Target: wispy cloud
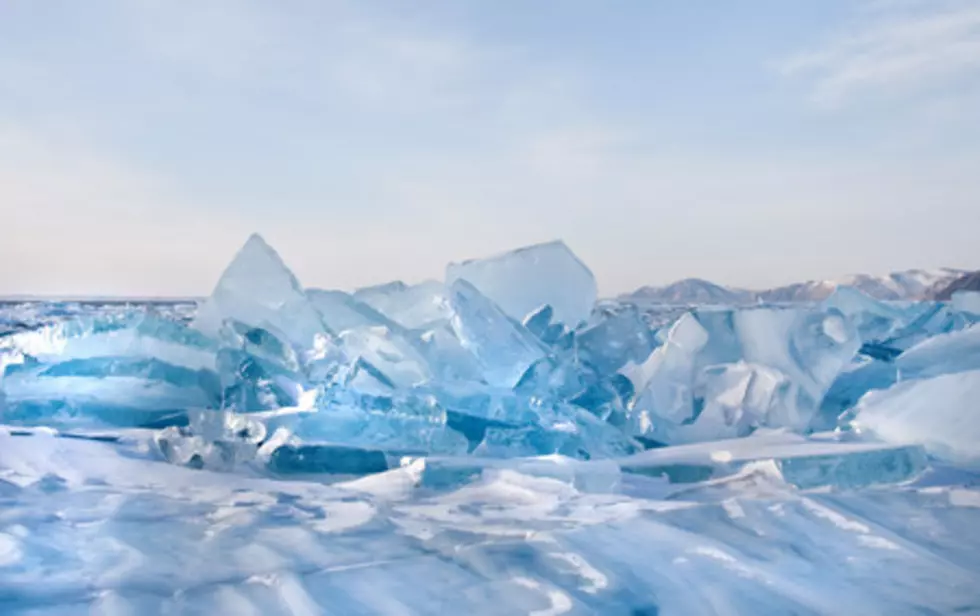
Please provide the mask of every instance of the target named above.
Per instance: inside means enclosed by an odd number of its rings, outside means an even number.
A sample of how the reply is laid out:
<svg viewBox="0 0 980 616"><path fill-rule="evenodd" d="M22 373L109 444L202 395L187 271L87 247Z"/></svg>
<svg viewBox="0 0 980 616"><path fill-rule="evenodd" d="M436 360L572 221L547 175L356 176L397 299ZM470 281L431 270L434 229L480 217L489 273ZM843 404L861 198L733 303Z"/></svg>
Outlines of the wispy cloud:
<svg viewBox="0 0 980 616"><path fill-rule="evenodd" d="M903 0L878 0L865 6L852 24L821 48L798 54L788 59L781 67L785 75L808 76L813 79L813 99L822 106L837 107L860 95L876 92L896 93L943 85L980 72L980 4L972 2L934 0L929 2Z"/></svg>
<svg viewBox="0 0 980 616"><path fill-rule="evenodd" d="M217 87L266 92L319 102L346 99L358 105L384 105L388 110L438 107L457 103L474 85L472 78L487 70L488 57L499 52L437 28L428 27L407 18L373 13L357 3L341 2L310 3L285 11L264 3L210 0L186 5L176 12L171 2L144 2L132 4L126 12L126 27L137 34L138 41L145 51L179 71L215 79Z"/></svg>

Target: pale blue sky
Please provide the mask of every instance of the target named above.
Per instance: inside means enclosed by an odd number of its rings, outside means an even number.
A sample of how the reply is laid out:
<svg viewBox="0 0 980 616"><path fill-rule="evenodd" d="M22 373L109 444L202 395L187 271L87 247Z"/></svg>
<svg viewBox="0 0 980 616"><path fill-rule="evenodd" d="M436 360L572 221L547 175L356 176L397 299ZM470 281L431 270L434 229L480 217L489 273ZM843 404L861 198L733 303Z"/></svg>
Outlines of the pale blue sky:
<svg viewBox="0 0 980 616"><path fill-rule="evenodd" d="M350 288L397 278L413 281L442 275L444 263L561 237L592 267L605 294L694 275L729 284L763 287L799 280L917 267L980 266L980 2L949 0L540 1L515 0L402 2L285 0L276 2L237 0L0 0L0 293L206 294L235 250L253 230L264 234L308 286Z"/></svg>

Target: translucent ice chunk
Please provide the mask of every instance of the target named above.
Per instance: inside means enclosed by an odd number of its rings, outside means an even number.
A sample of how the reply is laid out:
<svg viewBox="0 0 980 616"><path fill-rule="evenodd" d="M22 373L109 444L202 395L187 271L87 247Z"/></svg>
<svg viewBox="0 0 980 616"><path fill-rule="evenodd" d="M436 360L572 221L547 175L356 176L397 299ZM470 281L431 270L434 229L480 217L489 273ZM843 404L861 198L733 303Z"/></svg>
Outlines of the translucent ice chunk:
<svg viewBox="0 0 980 616"><path fill-rule="evenodd" d="M980 369L980 324L965 329L931 337L908 349L895 360L895 364L903 380L936 376L948 373Z"/></svg>
<svg viewBox="0 0 980 616"><path fill-rule="evenodd" d="M313 306L322 317L324 323L333 333L338 334L350 329L378 326L385 326L390 328L394 325L389 319L374 309L342 291L311 289L306 294Z"/></svg>
<svg viewBox="0 0 980 616"><path fill-rule="evenodd" d="M818 409L824 395L840 372L850 363L860 343L856 332L838 311L755 309L690 313L678 320L668 333L666 342L642 364L628 364L623 370L639 391L630 406L632 430L635 434L670 443L744 435L761 426L804 429Z"/></svg>
<svg viewBox="0 0 980 616"><path fill-rule="evenodd" d="M862 399L856 408L855 426L872 432L885 441L903 444L923 444L931 454L959 463L980 466L980 369L964 372L942 375L929 379L901 382L887 390L871 392Z"/></svg>
<svg viewBox="0 0 980 616"><path fill-rule="evenodd" d="M522 325L537 337L542 338L546 335L547 331L553 320L554 312L551 306L546 304L527 314L522 321Z"/></svg>
<svg viewBox="0 0 980 616"><path fill-rule="evenodd" d="M874 299L852 287L840 286L822 304L825 309L837 309L855 324L863 341L879 340L887 337L907 316L904 312L897 308Z"/></svg>
<svg viewBox="0 0 980 616"><path fill-rule="evenodd" d="M390 403L380 407L352 403L350 398L328 397L321 401L317 412L297 414L285 426L297 437L306 442L371 448L400 455L422 455L427 453L464 454L469 446L466 438L448 427L446 410L432 397L407 395L397 397Z"/></svg>
<svg viewBox="0 0 980 616"><path fill-rule="evenodd" d="M521 428L491 427L487 429L484 440L475 450L474 454L495 457L538 456L555 454L579 459L606 458L627 455L637 450L633 442L620 431L609 424L596 418L590 413L570 407L565 416L559 416L540 424Z"/></svg>
<svg viewBox="0 0 980 616"><path fill-rule="evenodd" d="M735 329L746 361L778 369L799 385L813 401L818 402L840 372L847 366L858 350L860 342L856 332L839 314L832 311L827 313L803 310L787 310L757 309L735 312Z"/></svg>
<svg viewBox="0 0 980 616"><path fill-rule="evenodd" d="M147 315L128 315L121 318L87 318L60 322L13 334L0 338L0 366L22 363L25 357L40 363L51 364L74 360L109 357L156 359L193 370L215 368L216 342L179 324Z"/></svg>
<svg viewBox="0 0 980 616"><path fill-rule="evenodd" d="M485 381L494 386L513 388L533 364L545 356L545 350L541 343L520 324L506 315L491 301L466 280L458 279L451 287L451 304L453 308L452 327L464 348L470 351L482 368Z"/></svg>
<svg viewBox="0 0 980 616"><path fill-rule="evenodd" d="M263 424L243 416L225 411L203 410L189 411L189 427L169 427L156 434L155 441L162 455L171 463L186 466L219 470L230 470L240 463L253 461L257 452L259 443L265 439L266 433Z"/></svg>
<svg viewBox="0 0 980 616"><path fill-rule="evenodd" d="M621 467L628 472L653 476L663 476L675 483L687 483L736 472L749 464L772 459L786 481L798 487L808 489L827 486L847 489L905 481L920 473L926 466L925 456L920 446L894 445L870 442L842 442L828 435L818 435L808 438L784 432L757 433L747 438L724 440L649 450L620 460Z"/></svg>
<svg viewBox="0 0 980 616"><path fill-rule="evenodd" d="M553 309L554 319L572 328L588 319L597 299L597 285L592 273L571 251L562 241L530 246L491 257L449 265L446 274L447 286L461 279L469 282L513 319L520 322L530 313L547 304Z"/></svg>
<svg viewBox="0 0 980 616"><path fill-rule="evenodd" d="M645 432L649 421L648 410L673 423L680 423L693 417L694 410L693 388L699 353L709 343L709 333L698 321L692 313L684 315L671 327L664 345L659 348L643 363L628 370L627 374L639 394L633 407L641 411L639 431Z"/></svg>
<svg viewBox="0 0 980 616"><path fill-rule="evenodd" d="M451 312L448 301L446 287L439 281L426 281L409 287L403 283L391 283L359 290L354 293L354 298L368 305L405 328L412 329L430 328L447 321Z"/></svg>
<svg viewBox="0 0 980 616"><path fill-rule="evenodd" d="M907 324L899 328L886 340L882 341L887 346L900 351L906 350L930 337L959 330L970 325L973 320L970 316L953 310L947 304L931 302L923 302L908 309L912 316Z"/></svg>
<svg viewBox="0 0 980 616"><path fill-rule="evenodd" d="M975 318L980 319L980 292L976 291L958 291L952 294L951 305L954 310L961 313L965 313Z"/></svg>
<svg viewBox="0 0 980 616"><path fill-rule="evenodd" d="M273 472L285 475L323 473L349 475L359 475L383 472L389 469L389 460L383 451L376 449L356 447L341 445L311 444L309 445L283 445L272 452L269 462L269 467Z"/></svg>
<svg viewBox="0 0 980 616"><path fill-rule="evenodd" d="M194 327L213 338L217 336L225 320L232 319L248 325L281 332L290 343L304 349L312 346L315 336L326 331L320 316L306 297L300 284L278 255L258 234L251 236L224 272L211 295L201 307L193 323Z"/></svg>
<svg viewBox="0 0 980 616"><path fill-rule="evenodd" d="M151 376L78 376L44 375L34 371L21 371L3 378L4 405L0 414L0 422L33 425L40 423L50 425L97 425L101 423L120 426L158 427L186 422L186 409L212 406L216 403L214 392L202 387L179 386Z"/></svg>
<svg viewBox="0 0 980 616"><path fill-rule="evenodd" d="M223 407L233 409L239 412L251 412L293 406L310 386L301 365L300 358L290 345L270 331L245 325L234 321L227 321L222 330L221 335L224 346L217 356L223 391Z"/></svg>
<svg viewBox="0 0 980 616"><path fill-rule="evenodd" d="M431 379L431 374L424 358L408 341L393 333L387 327L379 326L346 331L339 336L346 353L351 358L360 357L369 363L382 373L387 381L397 388L406 388L423 383Z"/></svg>
<svg viewBox="0 0 980 616"><path fill-rule="evenodd" d="M875 360L865 358L849 366L837 377L821 403L820 411L811 422L811 428L818 431L835 429L840 423L842 413L850 409L869 391L879 389L886 389L894 384L898 378L898 370L894 363ZM844 416L845 424L848 418Z"/></svg>
<svg viewBox="0 0 980 616"><path fill-rule="evenodd" d="M425 359L433 376L438 380L447 382L458 381L470 381L477 382L482 379L481 368L476 359L462 344L448 323L423 332L418 337L418 349Z"/></svg>
<svg viewBox="0 0 980 616"><path fill-rule="evenodd" d="M185 421L185 409L192 407L214 408L220 404L221 388L217 371L217 344L199 333L187 330L183 325L144 315L127 315L121 318L83 319L61 322L0 338L0 387L6 394L6 419L20 423L55 422L78 424L103 422L125 426L159 426Z"/></svg>
<svg viewBox="0 0 980 616"><path fill-rule="evenodd" d="M575 344L580 360L587 364L602 375L611 375L629 362L642 363L648 358L655 345L651 331L634 308L626 308L616 313L604 318L598 323L576 333Z"/></svg>

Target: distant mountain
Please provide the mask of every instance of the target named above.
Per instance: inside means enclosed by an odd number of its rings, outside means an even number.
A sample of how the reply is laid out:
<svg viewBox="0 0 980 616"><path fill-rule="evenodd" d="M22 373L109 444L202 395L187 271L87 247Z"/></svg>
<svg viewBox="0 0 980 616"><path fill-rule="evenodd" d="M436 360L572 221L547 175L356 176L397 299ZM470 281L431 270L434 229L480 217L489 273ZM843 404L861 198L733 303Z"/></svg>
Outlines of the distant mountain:
<svg viewBox="0 0 980 616"><path fill-rule="evenodd" d="M933 294L934 299L944 301L951 299L952 294L958 291L980 291L980 271L966 274L941 287L937 287Z"/></svg>
<svg viewBox="0 0 980 616"><path fill-rule="evenodd" d="M663 287L644 286L626 297L630 299L646 303L683 305L692 304L739 304L753 302L753 293L749 291L724 287L704 280L691 278L679 281Z"/></svg>
<svg viewBox="0 0 980 616"><path fill-rule="evenodd" d="M837 283L833 281L808 281L757 292L756 296L759 301L777 303L820 301L830 296L837 287Z"/></svg>
<svg viewBox="0 0 980 616"><path fill-rule="evenodd" d="M782 303L822 301L831 295L838 286L852 286L872 297L882 300L917 300L931 296L931 290L944 287L965 274L963 270L942 268L934 270L910 270L879 276L860 274L849 276L838 280L808 281L765 290L757 291L721 286L701 279L687 279L662 287L643 287L634 292L620 297L628 301L677 305L697 304L734 305L761 302Z"/></svg>
<svg viewBox="0 0 980 616"><path fill-rule="evenodd" d="M844 279L843 283L857 288L874 297L881 299L921 299L927 297L932 289L938 285L943 286L964 275L966 271L950 268L942 268L933 270L924 270L916 269L892 273L886 276L878 277L859 275Z"/></svg>

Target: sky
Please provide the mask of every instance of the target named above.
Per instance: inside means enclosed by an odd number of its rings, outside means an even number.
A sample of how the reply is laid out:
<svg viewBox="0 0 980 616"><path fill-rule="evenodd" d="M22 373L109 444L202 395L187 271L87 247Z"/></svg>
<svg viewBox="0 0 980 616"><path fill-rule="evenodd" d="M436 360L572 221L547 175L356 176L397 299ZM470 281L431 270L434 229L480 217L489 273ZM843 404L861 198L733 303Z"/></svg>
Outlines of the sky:
<svg viewBox="0 0 980 616"><path fill-rule="evenodd" d="M263 234L306 286L347 289L399 279L410 282L442 277L446 263L561 238L592 268L605 295L689 277L755 288L856 273L940 266L980 269L980 1L965 0L744 0L738 2L527 0L426 1L242 0L0 0L0 294L204 295L251 232Z"/></svg>

